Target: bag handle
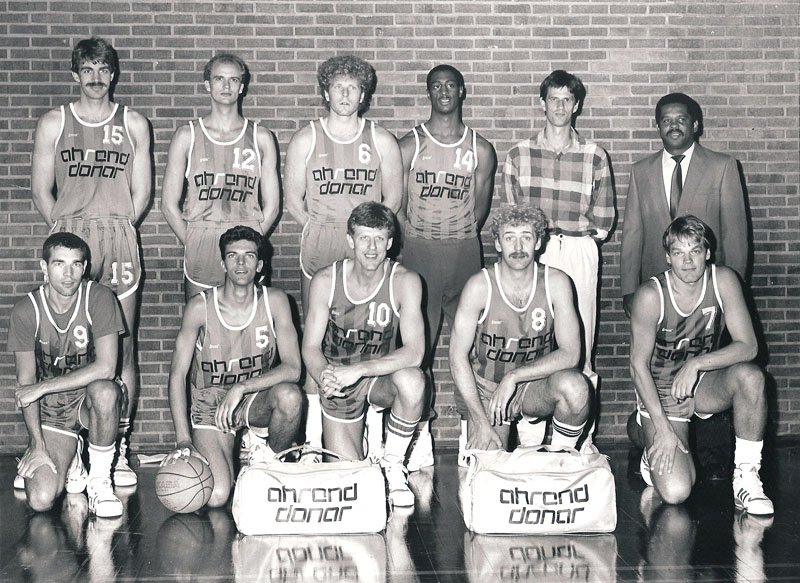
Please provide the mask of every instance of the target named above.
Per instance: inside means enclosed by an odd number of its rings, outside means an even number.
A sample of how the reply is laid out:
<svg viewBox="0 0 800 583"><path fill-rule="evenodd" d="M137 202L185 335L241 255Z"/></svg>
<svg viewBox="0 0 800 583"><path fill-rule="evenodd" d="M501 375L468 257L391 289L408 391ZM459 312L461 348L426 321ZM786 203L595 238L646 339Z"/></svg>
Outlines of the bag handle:
<svg viewBox="0 0 800 583"><path fill-rule="evenodd" d="M293 446L275 454L275 458L282 459L287 455L291 453L298 452L302 454L309 453L313 453L332 456L342 461L349 461L353 462L358 461L351 458L327 449L309 444L300 444L302 445Z"/></svg>

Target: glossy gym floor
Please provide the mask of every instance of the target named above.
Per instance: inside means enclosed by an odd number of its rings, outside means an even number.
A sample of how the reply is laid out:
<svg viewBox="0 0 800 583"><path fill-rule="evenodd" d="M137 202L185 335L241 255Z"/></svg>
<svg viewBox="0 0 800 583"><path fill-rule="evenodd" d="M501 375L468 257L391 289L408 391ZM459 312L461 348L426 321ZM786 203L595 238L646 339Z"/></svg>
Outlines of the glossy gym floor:
<svg viewBox="0 0 800 583"><path fill-rule="evenodd" d="M355 536L283 537L239 537L229 509L204 510L194 514L171 514L158 502L154 490L155 466L141 466L139 488L117 493L126 503L126 512L120 520L88 520L85 495L69 495L49 513L33 514L11 489L16 466L13 456L0 456L0 578L4 582L223 581L252 582L398 581L491 583L499 581L696 581L721 582L800 581L800 443L786 442L767 451L764 470L765 488L775 503L775 518L754 518L734 511L730 482L699 484L685 505L666 507L640 479L636 452L626 446L600 447L609 456L616 479L618 523L615 533L592 536L564 536L510 537L473 535L464 528L458 500L458 471L453 450L437 453L436 466L411 475L410 483L418 499L414 511L393 514L383 534Z"/></svg>

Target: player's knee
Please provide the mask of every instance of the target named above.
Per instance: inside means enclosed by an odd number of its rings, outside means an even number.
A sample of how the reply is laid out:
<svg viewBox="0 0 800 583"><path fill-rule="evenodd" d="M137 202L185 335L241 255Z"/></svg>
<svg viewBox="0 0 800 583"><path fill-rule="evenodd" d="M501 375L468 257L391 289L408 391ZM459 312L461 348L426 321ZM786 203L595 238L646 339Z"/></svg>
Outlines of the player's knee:
<svg viewBox="0 0 800 583"><path fill-rule="evenodd" d="M272 388L274 392L275 402L275 408L286 416L291 417L299 416L303 405L303 399L302 394L297 385L289 383L283 383Z"/></svg>
<svg viewBox="0 0 800 583"><path fill-rule="evenodd" d="M765 381L763 372L758 366L752 363L740 363L733 366L730 372L733 377L736 386L736 390L744 393L752 400L756 400L763 398Z"/></svg>
<svg viewBox="0 0 800 583"><path fill-rule="evenodd" d="M87 386L86 393L87 402L91 408L101 412L117 412L122 401L122 393L121 389L116 383L106 380L98 380L91 383Z"/></svg>
<svg viewBox="0 0 800 583"><path fill-rule="evenodd" d="M31 509L36 512L44 512L48 511L53 507L56 496L51 492L46 491L44 488L30 488L27 493L27 500Z"/></svg>
<svg viewBox="0 0 800 583"><path fill-rule="evenodd" d="M554 384L557 388L560 398L568 410L571 414L583 417L588 417L591 397L591 391L589 387L589 382L583 374L575 370L563 370L555 374Z"/></svg>
<svg viewBox="0 0 800 583"><path fill-rule="evenodd" d="M225 476L214 476L214 486L207 506L213 508L218 508L226 505L231 493L231 481Z"/></svg>
<svg viewBox="0 0 800 583"><path fill-rule="evenodd" d="M392 374L392 381L396 387L400 395L404 400L413 402L420 401L424 398L425 390L425 374L417 367L412 368L410 367L399 370Z"/></svg>
<svg viewBox="0 0 800 583"><path fill-rule="evenodd" d="M663 501L668 504L681 504L688 498L691 493L692 488L692 484L686 480L678 479L670 479L658 484L656 488Z"/></svg>

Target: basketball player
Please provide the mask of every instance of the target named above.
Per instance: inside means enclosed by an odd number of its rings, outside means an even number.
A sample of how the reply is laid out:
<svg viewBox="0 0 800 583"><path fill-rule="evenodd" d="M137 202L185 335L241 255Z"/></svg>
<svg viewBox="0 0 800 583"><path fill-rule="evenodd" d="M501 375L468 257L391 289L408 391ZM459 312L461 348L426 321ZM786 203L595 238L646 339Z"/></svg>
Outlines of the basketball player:
<svg viewBox="0 0 800 583"><path fill-rule="evenodd" d="M320 269L350 256L346 241L346 224L352 209L365 200L382 202L395 213L400 207L402 195L402 161L399 147L393 135L375 123L362 117L367 110L376 84L375 71L371 65L358 57L347 55L330 58L319 66L317 76L320 91L328 116L312 121L294 135L288 147L284 172L284 187L286 208L295 221L303 227L300 256L301 271L301 297L304 318L308 311L310 279ZM307 378L305 388L308 398L306 441L319 446L321 438L321 416L317 388Z"/></svg>
<svg viewBox="0 0 800 583"><path fill-rule="evenodd" d="M465 125L462 119L462 107L466 94L464 79L460 71L449 65L438 65L429 72L426 79L427 93L431 105L429 120L413 129L400 140L407 191L398 217L404 229L403 250L403 264L421 276L427 287L426 317L429 329L427 334L425 371L432 366L443 311L451 330L460 292L468 278L482 267L479 234L490 209L496 163L496 156L493 146L476 132ZM427 419L421 425L419 435L412 447L408 466L410 471L434 464L429 423Z"/></svg>
<svg viewBox="0 0 800 583"><path fill-rule="evenodd" d="M18 475L23 478L28 504L36 512L48 511L67 486L69 492L77 493L87 490L90 512L101 518L121 517L124 507L112 488L111 473L120 414L126 404L124 388L115 378L121 333L126 329L114 293L103 285L84 279L89 251L87 244L73 233L58 232L49 236L44 243L41 265L45 283L18 301L12 311L9 327L8 350L14 353L17 379L15 398L17 406L21 408L29 437L29 445L18 466ZM79 431L88 428L90 469L87 481L77 446Z"/></svg>
<svg viewBox="0 0 800 583"><path fill-rule="evenodd" d="M364 459L363 442L365 410L371 405L390 410L385 448L381 463L385 471L391 503L396 506L413 506L415 497L408 486L404 460L423 408L425 378L419 367L424 354L424 323L421 311L421 284L419 276L387 258L394 234L395 216L386 206L376 202L365 202L353 209L347 224L347 241L353 256L321 270L312 278L303 344L303 355L309 376L320 386L323 415L323 435L326 448L352 459ZM396 348L397 337L402 333L403 347Z"/></svg>
<svg viewBox="0 0 800 583"><path fill-rule="evenodd" d="M173 354L169 380L170 408L176 433L177 447L161 464L173 463L179 458L195 455L209 464L214 480L209 506L218 508L227 502L233 483L233 449L235 432L242 427L249 427L261 440L250 448L250 462L271 461L276 453L291 446L298 430L302 403L300 390L295 384L299 378L301 363L297 337L286 294L277 288L258 286L254 283L264 264L260 258L263 236L251 227L235 226L222 234L219 243L225 277L225 284L207 290L192 297L187 304ZM189 414L186 399L186 380L188 372L192 407Z"/></svg>
<svg viewBox="0 0 800 583"><path fill-rule="evenodd" d="M118 79L118 60L116 50L104 39L93 37L78 42L72 53L72 74L80 89L79 100L50 111L40 118L35 133L31 175L31 186L33 202L52 232L73 232L83 238L91 249L89 278L104 284L116 294L121 306L126 328L122 343L122 378L128 392L128 408L122 413L119 455L115 464L115 486L131 486L137 484L137 477L127 462L128 434L139 391L135 360L135 344L138 302L137 292L141 276L141 265L135 224L139 222L149 204L151 195L151 151L149 122L142 115L111 101L111 89Z"/></svg>
<svg viewBox="0 0 800 583"><path fill-rule="evenodd" d="M231 227L239 224L249 226L266 235L277 216L279 203L279 185L275 139L271 131L243 117L239 111L239 102L246 90L248 70L244 61L234 54L221 53L208 60L203 73L205 88L211 99L211 113L179 128L172 137L162 189L162 210L167 221L185 248L184 267L186 299L198 292L224 283L225 274L218 260L216 251L220 235ZM187 184L185 200L181 211L180 203L184 189Z"/></svg>
<svg viewBox="0 0 800 583"><path fill-rule="evenodd" d="M735 440L733 491L736 507L755 515L773 515L773 504L764 493L759 473L767 411L763 372L752 361L759 349L737 275L729 268L710 264L710 229L693 215L674 219L663 235L663 245L670 268L641 285L634 295L631 317L631 373L638 400L638 420L643 430L645 450L641 463L642 476L668 504L679 504L688 497L695 481L696 471L689 451L688 422L695 415L704 417L733 408ZM720 341L726 328L732 341L722 348Z"/></svg>
<svg viewBox="0 0 800 583"><path fill-rule="evenodd" d="M462 414L467 420L467 449L508 449L510 425L522 417L517 427L520 444L524 446L540 446L542 432L530 427L531 423L552 417L552 445L575 447L582 433L589 414L590 388L587 378L575 369L581 357L581 336L571 280L561 270L538 263L535 257L541 249L548 222L542 211L529 205L503 206L493 217L491 229L499 259L492 267L483 269L468 280L462 292L450 342L450 364L454 381L466 408Z"/></svg>

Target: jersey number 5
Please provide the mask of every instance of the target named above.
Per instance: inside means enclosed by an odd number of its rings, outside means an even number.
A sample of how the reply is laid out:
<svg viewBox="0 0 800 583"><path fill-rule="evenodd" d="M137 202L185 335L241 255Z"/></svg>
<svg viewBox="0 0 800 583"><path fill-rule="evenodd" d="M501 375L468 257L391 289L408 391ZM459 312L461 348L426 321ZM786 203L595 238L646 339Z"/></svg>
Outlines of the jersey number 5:
<svg viewBox="0 0 800 583"><path fill-rule="evenodd" d="M256 345L260 350L267 347L269 343L269 326L260 326L255 329Z"/></svg>

